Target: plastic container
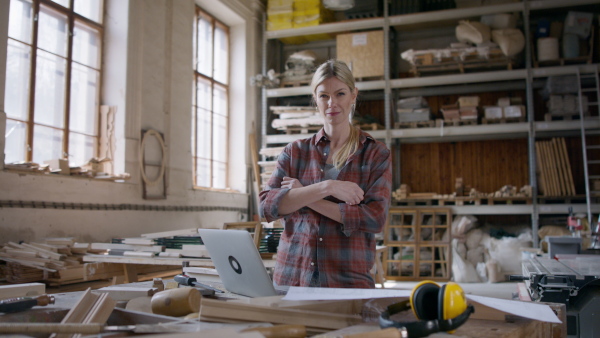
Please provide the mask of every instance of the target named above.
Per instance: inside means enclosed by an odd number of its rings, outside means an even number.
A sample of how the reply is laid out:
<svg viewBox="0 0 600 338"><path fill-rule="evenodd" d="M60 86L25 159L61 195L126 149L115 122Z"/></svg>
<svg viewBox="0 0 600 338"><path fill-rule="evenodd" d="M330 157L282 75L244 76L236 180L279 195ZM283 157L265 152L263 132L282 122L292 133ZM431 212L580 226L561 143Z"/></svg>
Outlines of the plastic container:
<svg viewBox="0 0 600 338"><path fill-rule="evenodd" d="M574 58L579 57L579 48L580 50L579 41L579 36L575 34L564 34L562 41L562 50L564 58Z"/></svg>
<svg viewBox="0 0 600 338"><path fill-rule="evenodd" d="M547 37L543 38L539 38L537 41L538 61L542 61L559 60L559 50L558 39L553 37Z"/></svg>

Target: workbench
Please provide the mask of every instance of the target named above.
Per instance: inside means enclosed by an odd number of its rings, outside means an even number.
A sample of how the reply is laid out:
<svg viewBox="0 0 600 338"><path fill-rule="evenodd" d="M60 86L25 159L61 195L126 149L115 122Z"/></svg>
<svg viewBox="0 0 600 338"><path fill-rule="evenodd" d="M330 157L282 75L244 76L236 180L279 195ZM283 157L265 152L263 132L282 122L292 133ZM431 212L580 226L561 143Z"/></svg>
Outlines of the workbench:
<svg viewBox="0 0 600 338"><path fill-rule="evenodd" d="M185 261L191 267L201 267L215 269L211 259L207 258L181 258L159 257L137 257L127 256L105 255L92 255L88 254L83 257L83 261L89 263L107 263L122 264L122 266L125 278L125 283L133 283L138 282L138 275L136 267L138 265L159 265L167 267L172 267L172 269L180 269ZM263 259L266 268L274 267L275 261L271 259ZM86 273L94 273L91 271L86 271Z"/></svg>
<svg viewBox="0 0 600 338"><path fill-rule="evenodd" d="M566 304L566 314L568 323L567 330L569 337L597 337L600 333L600 326L598 322L597 314L600 310L600 255L581 255L557 254L555 259L544 257L536 257L523 261L523 278L532 299L539 301L561 303Z"/></svg>
<svg viewBox="0 0 600 338"><path fill-rule="evenodd" d="M553 324L512 316L508 316L495 310L479 306L467 323L457 329L454 336L463 337L565 337L566 331L566 313L564 304L549 304L564 324ZM59 322L76 303L84 292L68 292L70 293L55 294L56 302L45 307L37 307L25 312L6 315L0 315L0 322ZM287 319L284 310L289 307L286 301L280 302L275 297L250 298L233 294L227 292L218 296L219 301L235 301L239 306L232 305L232 313L237 313L246 306L254 304L258 307L255 312L255 318L263 318L264 320L249 321L257 325L267 325L271 319L274 326ZM124 309L124 302L117 302L117 306L107 321L107 325L153 324L160 322L174 322L181 318L158 315ZM331 337L340 337L352 334L364 333L369 335L379 330L377 323L373 322L377 314L363 313L363 318L368 318L366 323L353 323L341 328L321 331L310 331L308 336ZM227 320L210 323L201 320L203 330L224 327L239 327L249 323L233 316ZM327 311L333 309L331 301L306 301L307 306L300 306L299 314L315 311ZM360 309L359 305L366 301L339 301L339 313L347 312L350 307L353 311ZM416 321L411 311L405 311L393 318L399 321ZM124 287L152 287L152 281L120 284ZM262 313L261 307L271 303L271 311L275 311L272 315L267 312ZM439 333L428 336L443 338L449 336L445 333ZM383 304L398 301L398 299L385 299L380 300ZM298 321L305 317L301 315L288 319ZM209 285L222 288L217 282L208 282ZM188 337L204 337L197 332ZM306 323L307 328L313 323Z"/></svg>

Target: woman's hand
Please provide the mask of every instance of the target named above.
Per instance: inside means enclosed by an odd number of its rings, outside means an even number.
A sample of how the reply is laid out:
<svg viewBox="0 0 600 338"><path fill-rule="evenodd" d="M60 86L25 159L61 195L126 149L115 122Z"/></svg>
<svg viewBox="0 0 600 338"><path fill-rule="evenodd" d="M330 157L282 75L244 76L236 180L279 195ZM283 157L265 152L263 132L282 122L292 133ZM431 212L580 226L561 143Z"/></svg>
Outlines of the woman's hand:
<svg viewBox="0 0 600 338"><path fill-rule="evenodd" d="M356 183L347 181L328 180L329 187L330 195L336 198L347 203L349 205L356 205L360 203L364 198L364 192Z"/></svg>
<svg viewBox="0 0 600 338"><path fill-rule="evenodd" d="M299 181L298 179L293 178L285 176L282 181L281 184L281 188L285 188L290 189L303 187L303 186Z"/></svg>

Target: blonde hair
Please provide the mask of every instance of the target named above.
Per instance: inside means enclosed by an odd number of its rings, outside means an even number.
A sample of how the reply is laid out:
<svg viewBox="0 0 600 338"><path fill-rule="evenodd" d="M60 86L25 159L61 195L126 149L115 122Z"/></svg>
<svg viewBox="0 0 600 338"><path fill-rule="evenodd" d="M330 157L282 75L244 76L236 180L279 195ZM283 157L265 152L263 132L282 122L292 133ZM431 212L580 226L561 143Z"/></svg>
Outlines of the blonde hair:
<svg viewBox="0 0 600 338"><path fill-rule="evenodd" d="M351 92L354 93L355 89L355 80L349 67L343 61L331 59L327 61L319 66L312 78L311 85L313 96L313 100L317 88L322 82L334 76L348 86ZM357 151L359 144L359 132L352 124L352 120L355 110L353 104L348 123L350 124L350 134L348 139L341 148L337 151L332 160L334 166L340 171L351 155L352 155Z"/></svg>

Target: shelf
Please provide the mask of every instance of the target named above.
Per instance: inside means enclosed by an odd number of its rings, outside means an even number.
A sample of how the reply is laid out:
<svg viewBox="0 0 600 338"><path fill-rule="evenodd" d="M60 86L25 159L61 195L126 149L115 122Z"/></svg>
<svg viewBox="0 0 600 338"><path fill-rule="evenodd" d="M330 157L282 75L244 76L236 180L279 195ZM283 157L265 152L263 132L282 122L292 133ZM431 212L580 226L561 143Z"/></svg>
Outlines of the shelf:
<svg viewBox="0 0 600 338"><path fill-rule="evenodd" d="M450 208L453 215L530 215L533 211L533 205L524 205L490 205L468 206L423 206L429 208ZM569 207L572 207L574 213L587 213L587 209L586 204L553 204L549 205L538 205L538 210L539 214L569 214ZM600 205L596 204L593 204L591 209L593 213L600 213ZM416 206L393 206L393 208L399 208L414 209Z"/></svg>
<svg viewBox="0 0 600 338"><path fill-rule="evenodd" d="M517 80L525 80L528 72L524 69L506 70L483 72L460 74L454 74L398 79L389 80L391 89L397 89L421 87L429 87L447 85L482 83ZM598 69L599 64L582 64L580 65L560 66L537 68L532 68L532 74L533 78L542 78L552 76L571 75L576 73L578 68L583 72L592 72ZM267 89L267 97L271 98L307 95L311 95L311 90L309 86ZM385 89L385 80L373 81L357 82L356 85L360 91L377 90L381 90Z"/></svg>
<svg viewBox="0 0 600 338"><path fill-rule="evenodd" d="M528 137L529 125L526 121L521 123L487 124L445 127L395 129L390 130L391 137L399 139L404 143L422 143L485 140L513 138L523 138ZM578 132L580 129L580 120L573 120L571 121L538 121L534 123L537 137L545 137L556 136L556 134L572 131ZM269 144L288 143L300 139L309 137L313 134L280 134L276 135L266 135L266 142ZM593 129L600 128L600 119L597 118L586 122L586 129ZM386 135L386 130L379 130L375 131L365 131L377 139L385 139Z"/></svg>
<svg viewBox="0 0 600 338"><path fill-rule="evenodd" d="M425 12L415 13L393 16L388 17L390 26L401 27L404 29L417 28L426 25L429 27L435 23L445 22L478 17L483 15L510 12L520 12L524 10L524 2L502 4ZM270 31L266 32L266 39L278 39L283 38L328 33L341 33L345 32L379 28L383 29L385 25L385 19L381 17L379 18L350 20L339 22L327 23L316 26ZM570 0L567 5L564 0L542 0L540 1L529 1L529 8L532 10L539 10L573 6L597 4L598 0Z"/></svg>

